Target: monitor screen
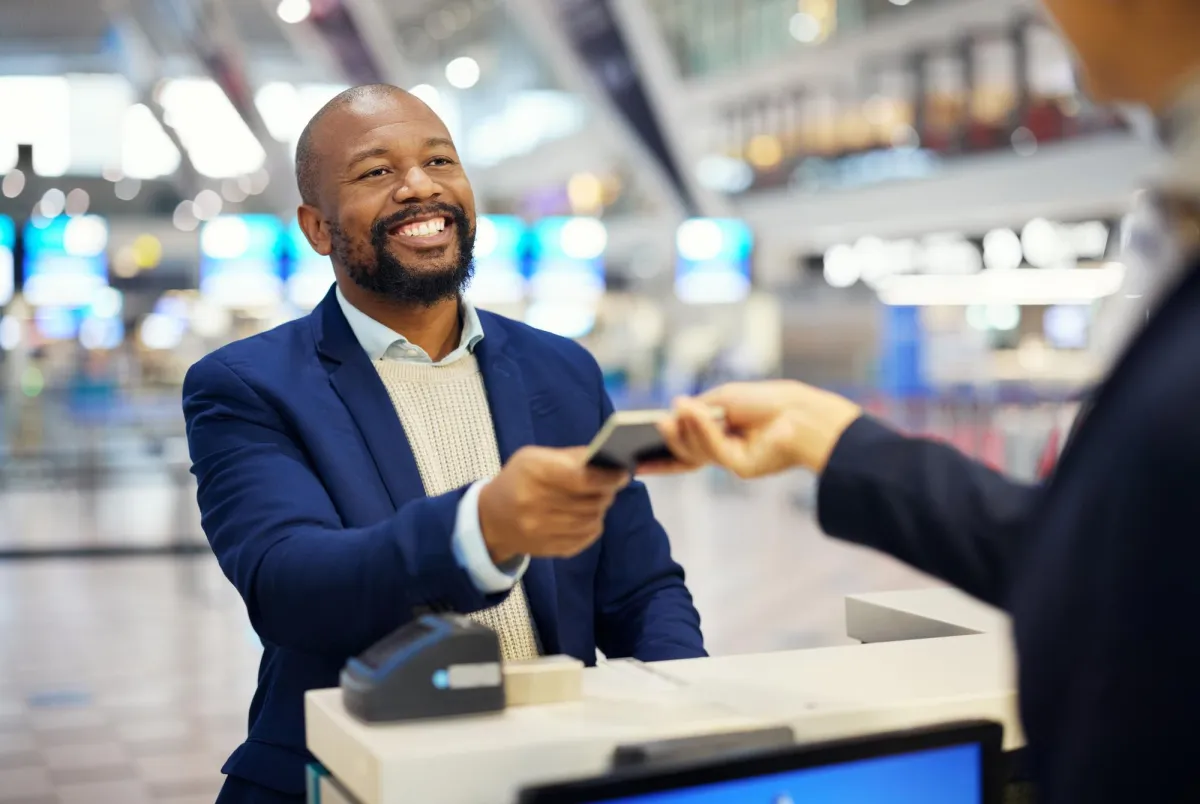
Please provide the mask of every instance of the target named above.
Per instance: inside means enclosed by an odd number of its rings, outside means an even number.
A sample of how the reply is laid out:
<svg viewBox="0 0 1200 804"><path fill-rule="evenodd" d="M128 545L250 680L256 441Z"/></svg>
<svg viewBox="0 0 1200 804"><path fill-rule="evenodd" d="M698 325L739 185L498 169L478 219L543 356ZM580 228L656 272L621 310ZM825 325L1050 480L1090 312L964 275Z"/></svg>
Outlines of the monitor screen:
<svg viewBox="0 0 1200 804"><path fill-rule="evenodd" d="M751 262L753 251L753 232L744 221L733 219L695 218L682 223L676 232L676 296L685 303L704 304L734 303L744 300L751 290Z"/></svg>
<svg viewBox="0 0 1200 804"><path fill-rule="evenodd" d="M316 307L329 291L335 280L335 276L330 258L316 253L311 247L300 226L298 221L293 221L288 230L287 243L291 266L286 285L287 300L296 307L302 310L310 310Z"/></svg>
<svg viewBox="0 0 1200 804"><path fill-rule="evenodd" d="M605 289L605 255L608 240L607 229L603 223L595 218L579 217L554 217L540 220L533 226L530 247L529 292L535 301L554 302L593 302L603 294Z"/></svg>
<svg viewBox="0 0 1200 804"><path fill-rule="evenodd" d="M283 254L285 233L282 221L268 214L220 216L204 224L201 230L200 289L205 298L219 306L238 308L265 307L278 303L283 298Z"/></svg>
<svg viewBox="0 0 1200 804"><path fill-rule="evenodd" d="M24 231L24 281L23 290L26 300L35 307L55 307L75 310L90 305L98 291L108 287L107 261L108 228L106 220L92 214L71 218L63 216L52 219L38 218L26 224Z"/></svg>
<svg viewBox="0 0 1200 804"><path fill-rule="evenodd" d="M653 761L639 768L625 768L606 776L529 788L521 792L520 804L733 804L846 804L850 802L891 802L907 804L996 804L1004 796L1001 751L1003 728L998 723L972 722L941 725L888 734L878 734L838 741L719 756L697 761Z"/></svg>
<svg viewBox="0 0 1200 804"><path fill-rule="evenodd" d="M907 804L982 804L982 751L980 745L961 745L885 757L880 757L678 789L669 791L609 799L624 804L845 804L849 802L903 802Z"/></svg>
<svg viewBox="0 0 1200 804"><path fill-rule="evenodd" d="M494 216L479 216L476 223L476 233L474 247L474 275L466 294L478 305L510 304L523 301L526 291L526 278L524 274L524 239L526 235L526 227L523 221L515 216L498 215Z"/></svg>

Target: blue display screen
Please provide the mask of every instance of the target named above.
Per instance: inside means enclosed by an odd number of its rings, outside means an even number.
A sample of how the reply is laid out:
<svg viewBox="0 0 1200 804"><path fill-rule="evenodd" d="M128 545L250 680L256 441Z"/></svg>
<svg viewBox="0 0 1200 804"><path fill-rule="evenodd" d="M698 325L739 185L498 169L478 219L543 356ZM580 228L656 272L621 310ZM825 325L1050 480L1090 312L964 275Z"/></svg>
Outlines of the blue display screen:
<svg viewBox="0 0 1200 804"><path fill-rule="evenodd" d="M6 305L13 298L15 283L15 267L13 253L15 243L15 227L12 219L6 216L0 215L0 306Z"/></svg>
<svg viewBox="0 0 1200 804"><path fill-rule="evenodd" d="M543 219L534 225L530 242L529 290L532 296L539 301L578 301L598 298L605 291L605 252L607 248L607 230L602 222L594 218L576 217L553 217Z"/></svg>
<svg viewBox="0 0 1200 804"><path fill-rule="evenodd" d="M731 303L743 300L751 290L751 263L754 239L752 231L744 221L733 219L695 218L682 223L676 233L676 295L683 301L689 303Z"/></svg>
<svg viewBox="0 0 1200 804"><path fill-rule="evenodd" d="M242 215L238 216L220 216L205 224L201 231L200 290L203 295L218 304L234 307L248 307L274 304L282 298L283 288L284 226L278 218L268 215Z"/></svg>
<svg viewBox="0 0 1200 804"><path fill-rule="evenodd" d="M286 293L288 301L299 308L309 310L315 307L323 298L335 280L335 276L330 258L319 254L312 249L300 226L298 221L293 221L287 232L287 248L291 267L286 284Z"/></svg>
<svg viewBox="0 0 1200 804"><path fill-rule="evenodd" d="M103 218L89 215L71 218L61 216L53 219L34 219L24 228L24 296L35 307L81 308L91 304L98 290L108 286L107 267L108 226Z"/></svg>
<svg viewBox="0 0 1200 804"><path fill-rule="evenodd" d="M492 304L513 303L521 301L525 297L526 283L523 268L523 258L524 240L527 230L523 220L516 216L481 216L477 219L474 249L474 274L468 293L476 304Z"/></svg>
<svg viewBox="0 0 1200 804"><path fill-rule="evenodd" d="M983 804L983 753L980 745L964 745L855 761L632 797L612 800L633 804L848 804L852 802L902 802L906 804Z"/></svg>

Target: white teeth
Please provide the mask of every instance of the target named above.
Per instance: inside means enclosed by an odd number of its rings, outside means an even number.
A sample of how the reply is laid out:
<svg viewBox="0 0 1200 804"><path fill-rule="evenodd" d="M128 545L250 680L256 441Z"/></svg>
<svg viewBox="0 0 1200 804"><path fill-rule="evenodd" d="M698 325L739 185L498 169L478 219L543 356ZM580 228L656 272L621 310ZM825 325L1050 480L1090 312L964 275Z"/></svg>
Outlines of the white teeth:
<svg viewBox="0 0 1200 804"><path fill-rule="evenodd" d="M426 237L443 231L445 226L445 220L441 218L410 225L401 230L404 235L412 237Z"/></svg>

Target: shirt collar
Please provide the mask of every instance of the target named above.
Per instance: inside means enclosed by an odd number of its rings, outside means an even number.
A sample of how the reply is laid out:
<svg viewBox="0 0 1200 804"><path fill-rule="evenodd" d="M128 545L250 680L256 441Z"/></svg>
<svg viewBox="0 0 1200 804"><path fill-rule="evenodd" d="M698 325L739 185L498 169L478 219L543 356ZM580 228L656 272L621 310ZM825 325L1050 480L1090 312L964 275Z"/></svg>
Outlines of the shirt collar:
<svg viewBox="0 0 1200 804"><path fill-rule="evenodd" d="M338 286L334 292L340 308L357 340L372 361L386 358L433 364L432 360L425 351L405 337L367 315L351 304ZM441 365L452 363L473 352L475 347L485 336L477 310L467 298L460 297L460 311L462 318L462 331L459 346L436 364Z"/></svg>

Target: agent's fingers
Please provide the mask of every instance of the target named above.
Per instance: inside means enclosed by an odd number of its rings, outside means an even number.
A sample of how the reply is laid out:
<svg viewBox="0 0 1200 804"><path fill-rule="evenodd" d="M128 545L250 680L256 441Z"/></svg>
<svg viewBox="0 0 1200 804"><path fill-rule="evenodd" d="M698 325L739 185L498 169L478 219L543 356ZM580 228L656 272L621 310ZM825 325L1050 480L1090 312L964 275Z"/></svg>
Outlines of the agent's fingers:
<svg viewBox="0 0 1200 804"><path fill-rule="evenodd" d="M753 471L747 442L744 437L726 432L723 425L714 420L709 414L707 406L695 400L681 400L678 406L681 439L691 454L700 454L710 461L721 465L740 475L748 474Z"/></svg>
<svg viewBox="0 0 1200 804"><path fill-rule="evenodd" d="M705 463L705 456L696 452L693 446L686 441L678 411L675 414L659 424L658 430L675 461L660 462L666 465L679 464L686 466L698 466ZM646 471L648 467L639 467L639 472Z"/></svg>

